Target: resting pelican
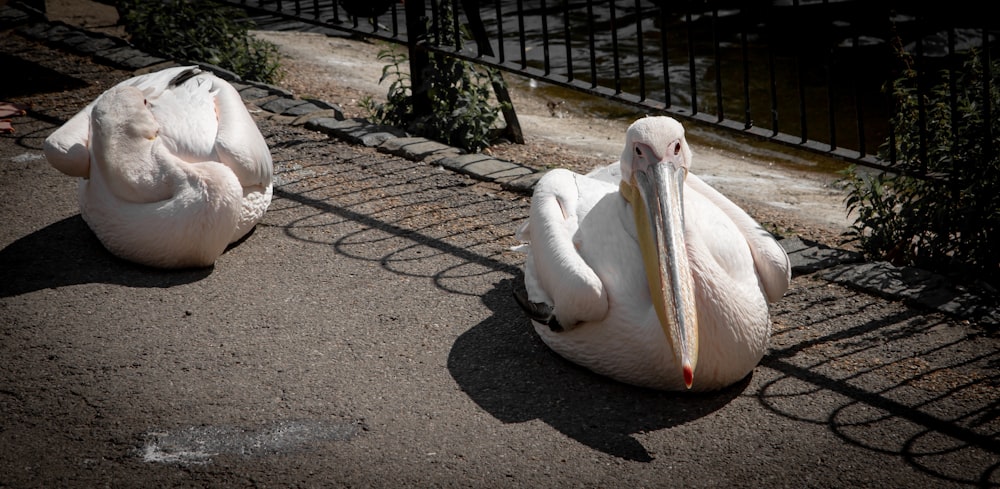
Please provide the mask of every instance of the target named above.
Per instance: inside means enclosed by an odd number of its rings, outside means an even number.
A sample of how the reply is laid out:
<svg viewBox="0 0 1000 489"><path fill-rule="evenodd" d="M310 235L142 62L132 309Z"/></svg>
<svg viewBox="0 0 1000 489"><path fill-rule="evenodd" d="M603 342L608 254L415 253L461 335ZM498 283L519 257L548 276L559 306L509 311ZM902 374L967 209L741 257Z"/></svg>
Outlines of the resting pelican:
<svg viewBox="0 0 1000 489"><path fill-rule="evenodd" d="M681 124L670 117L642 117L627 130L625 147L619 162L583 175L560 169L549 171L535 186L528 220L517 231L527 254L523 270L527 297L518 297L542 340L558 354L595 372L626 383L663 390L716 390L737 382L753 370L766 351L771 329L768 304L784 295L790 281L790 263L782 247L744 211L689 171L691 153Z"/></svg>
<svg viewBox="0 0 1000 489"><path fill-rule="evenodd" d="M49 163L65 174L81 178L77 194L83 218L108 250L126 260L161 268L198 267L212 265L230 244L246 236L264 214L272 198L272 160L268 146L234 86L212 74L190 66L171 68L131 78L107 90L46 139L43 149Z"/></svg>

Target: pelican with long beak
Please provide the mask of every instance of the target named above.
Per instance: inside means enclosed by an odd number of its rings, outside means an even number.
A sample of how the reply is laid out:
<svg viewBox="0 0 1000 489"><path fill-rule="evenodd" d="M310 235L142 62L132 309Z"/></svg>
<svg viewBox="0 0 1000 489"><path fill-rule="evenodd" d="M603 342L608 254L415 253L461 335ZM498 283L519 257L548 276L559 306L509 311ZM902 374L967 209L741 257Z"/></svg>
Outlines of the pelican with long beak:
<svg viewBox="0 0 1000 489"><path fill-rule="evenodd" d="M272 158L265 140L235 88L217 76L193 66L174 67L124 80L100 95L46 139L43 150L49 163L64 174L79 178L78 197L82 217L109 251L124 259L154 267L171 268L211 266L228 246L248 235L267 210L272 197Z"/></svg>
<svg viewBox="0 0 1000 489"><path fill-rule="evenodd" d="M525 296L518 297L542 340L558 354L597 373L634 385L666 390L714 390L736 383L748 375L765 355L771 330L768 303L779 299L788 288L791 267L787 255L773 237L741 209L689 171L692 155L681 124L670 117L645 117L629 126L621 161L583 175L560 169L549 171L535 186L528 220L517 233L527 254L524 266Z"/></svg>

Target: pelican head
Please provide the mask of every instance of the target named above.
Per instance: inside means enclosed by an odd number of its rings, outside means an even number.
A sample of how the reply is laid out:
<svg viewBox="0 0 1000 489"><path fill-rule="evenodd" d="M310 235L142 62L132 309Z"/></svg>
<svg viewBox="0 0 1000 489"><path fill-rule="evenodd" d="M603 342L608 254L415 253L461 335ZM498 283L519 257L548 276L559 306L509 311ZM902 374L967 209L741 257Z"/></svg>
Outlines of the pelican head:
<svg viewBox="0 0 1000 489"><path fill-rule="evenodd" d="M693 383L698 351L697 318L691 268L688 260L684 229L683 188L691 158L691 151L685 139L683 126L672 117L658 116L639 119L629 127L621 160L621 192L632 208L652 301L659 321L673 352L681 367L685 384L689 389Z"/></svg>
<svg viewBox="0 0 1000 489"><path fill-rule="evenodd" d="M92 160L114 196L129 202L150 202L167 198L171 193L165 172L169 170L157 159L155 150L161 141L158 137L160 126L149 107L144 92L134 86L116 86L101 95L94 104L91 116L91 144Z"/></svg>
<svg viewBox="0 0 1000 489"><path fill-rule="evenodd" d="M134 171L135 160L149 154L149 147L156 138L160 127L149 108L144 94L140 89L130 86L117 86L110 89L99 97L94 106L91 119L92 139L92 149L95 155L100 155L96 160L104 167L104 171L129 172Z"/></svg>
<svg viewBox="0 0 1000 489"><path fill-rule="evenodd" d="M159 130L159 126L148 106L144 92L134 86L118 86L110 89L100 97L94 106L91 119L95 136L101 139L122 138L129 140L141 139L154 140Z"/></svg>

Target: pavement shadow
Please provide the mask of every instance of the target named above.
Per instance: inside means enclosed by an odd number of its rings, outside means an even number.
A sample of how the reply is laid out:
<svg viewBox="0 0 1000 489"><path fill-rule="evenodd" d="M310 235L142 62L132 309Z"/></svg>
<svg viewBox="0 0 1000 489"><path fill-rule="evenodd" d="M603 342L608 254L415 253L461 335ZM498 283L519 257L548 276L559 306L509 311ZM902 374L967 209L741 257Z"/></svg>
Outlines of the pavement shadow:
<svg viewBox="0 0 1000 489"><path fill-rule="evenodd" d="M654 458L632 435L679 425L715 412L740 394L749 383L749 378L727 390L710 394L675 394L634 387L604 378L559 357L540 341L511 294L520 268L485 255L477 249L493 247L494 235L485 235L482 241L471 241L470 233L458 230L441 235L439 227L448 220L437 217L410 229L393 223L389 217L377 218L352 210L346 206L282 187L274 191L279 199L277 214L283 212L282 201L293 207L304 206L317 210L285 226L285 232L294 239L331 245L339 256L375 262L396 275L431 279L437 288L449 294L474 295L492 311L490 317L472 327L456 339L449 352L448 371L467 395L488 413L507 424L539 419L571 438L594 449L623 459L647 462ZM422 205L432 206L435 213L447 207L433 200L425 201L418 192L409 194L409 201L397 203L408 219L420 218ZM474 202L453 204L456 214L467 205L480 221L499 220L504 228L514 229L504 211L484 214ZM362 225L355 230L337 234L332 238L320 230L342 219ZM503 276L481 293L475 284L489 274ZM456 233L462 233L462 245L454 244Z"/></svg>
<svg viewBox="0 0 1000 489"><path fill-rule="evenodd" d="M561 358L541 342L513 299L512 292L515 279L504 279L481 298L494 314L458 337L449 353L448 368L451 375L475 403L504 423L518 423L538 419L578 442L607 454L632 461L649 462L655 458L631 435L680 425L707 415L723 407L741 393L749 383L749 378L726 390L707 394L671 393L634 387L602 377Z"/></svg>
<svg viewBox="0 0 1000 489"><path fill-rule="evenodd" d="M105 249L79 214L54 223L21 238L0 250L0 297L9 297L44 289L90 283L118 284L133 287L169 287L201 280L211 273L212 267L202 269L164 270L142 266L117 258Z"/></svg>
<svg viewBox="0 0 1000 489"><path fill-rule="evenodd" d="M790 335L806 331L823 333L791 341L788 347L773 349L760 365L779 374L763 383L753 395L763 408L797 422L823 426L846 444L877 454L898 457L913 469L946 483L979 487L995 487L1000 479L1000 441L997 437L1000 417L1000 354L986 335L970 335L947 321L910 309L902 309L867 320L849 324L851 314L824 317L802 327L785 331ZM813 311L832 306L823 300L806 306ZM853 309L868 307L882 308L881 302L859 303Z"/></svg>
<svg viewBox="0 0 1000 489"><path fill-rule="evenodd" d="M16 73L18 76L9 76L4 79L3 97L19 97L47 93L70 91L86 87L86 82L74 77L39 65L12 55L0 53L0 66L4 66L7 73Z"/></svg>

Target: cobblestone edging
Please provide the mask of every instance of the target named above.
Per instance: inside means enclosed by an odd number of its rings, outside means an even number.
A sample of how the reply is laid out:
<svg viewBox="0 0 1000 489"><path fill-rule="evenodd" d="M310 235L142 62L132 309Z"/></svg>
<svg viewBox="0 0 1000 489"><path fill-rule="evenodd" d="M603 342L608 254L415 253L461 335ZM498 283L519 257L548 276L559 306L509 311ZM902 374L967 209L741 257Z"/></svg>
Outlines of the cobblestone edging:
<svg viewBox="0 0 1000 489"><path fill-rule="evenodd" d="M479 153L474 154L425 138L411 136L397 128L374 124L364 119L346 119L339 105L319 100L298 98L280 87L242 80L236 74L213 65L197 62L181 62L152 55L136 49L123 40L56 22L41 20L11 6L0 7L0 30L15 28L17 33L27 38L92 57L99 62L140 74L180 64L194 64L214 73L234 85L246 102L268 113L269 117L279 118L354 144L364 145L395 156L440 166L483 181L498 183L504 189L529 195L542 173L528 167ZM793 276L813 274L822 279L889 299L903 301L912 306L940 312L958 319L974 321L987 328L1000 327L1000 314L994 301L950 283L941 276L911 267L897 267L885 262L865 262L859 253L829 247L795 237L779 240L791 259Z"/></svg>

